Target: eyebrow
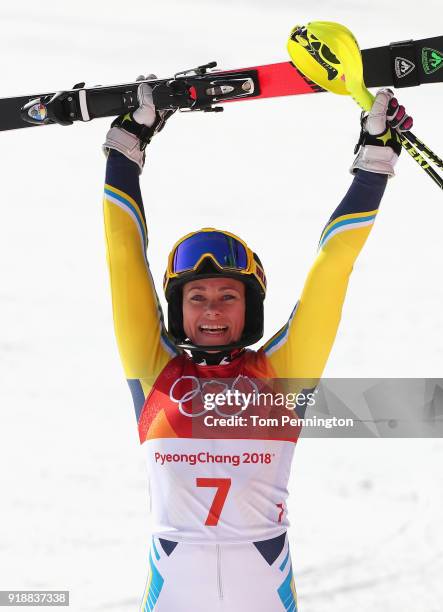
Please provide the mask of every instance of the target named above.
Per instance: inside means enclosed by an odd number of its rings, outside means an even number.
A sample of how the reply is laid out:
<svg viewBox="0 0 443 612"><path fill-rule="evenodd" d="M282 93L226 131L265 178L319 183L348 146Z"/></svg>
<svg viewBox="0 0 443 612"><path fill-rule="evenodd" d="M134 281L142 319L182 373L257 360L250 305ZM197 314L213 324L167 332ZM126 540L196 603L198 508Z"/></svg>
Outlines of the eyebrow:
<svg viewBox="0 0 443 612"><path fill-rule="evenodd" d="M219 288L218 291L229 290L239 292L239 290L232 286L223 286ZM190 288L189 287L189 291L198 290L203 291L207 291L207 288L204 286L194 286Z"/></svg>

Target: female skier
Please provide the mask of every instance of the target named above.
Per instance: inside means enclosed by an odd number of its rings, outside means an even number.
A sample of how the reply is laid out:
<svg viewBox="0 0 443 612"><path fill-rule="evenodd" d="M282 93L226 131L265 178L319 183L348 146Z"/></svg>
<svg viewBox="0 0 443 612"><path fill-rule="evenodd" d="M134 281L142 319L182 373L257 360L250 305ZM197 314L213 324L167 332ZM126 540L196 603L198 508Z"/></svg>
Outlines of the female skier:
<svg viewBox="0 0 443 612"><path fill-rule="evenodd" d="M286 510L287 484L296 439L280 439L267 429L261 434L242 433L241 427L212 428L205 417L230 414L225 406L209 412L204 403L205 391L234 390L243 384L254 390L255 381L278 379L307 379L315 383L320 378L335 337L352 267L371 230L389 176L394 176L394 167L401 149L397 132L411 128L412 122L389 90L379 90L370 114L361 121L360 149L350 171L355 175L349 190L328 221L321 236L318 254L306 279L302 294L286 325L257 351L245 349L263 336L263 304L267 282L259 257L239 238L227 231L208 228L187 234L175 244L168 259L164 282L169 324L167 333L146 257L147 227L138 178L144 166L146 144L164 125L171 112L156 112L149 85L139 86L139 109L114 121L104 144L107 155L104 213L115 329L119 350L135 406L140 439L147 457L151 506L152 541L148 564L148 577L141 607L142 611L171 612L248 612L297 611L297 603L287 534L288 522Z"/></svg>

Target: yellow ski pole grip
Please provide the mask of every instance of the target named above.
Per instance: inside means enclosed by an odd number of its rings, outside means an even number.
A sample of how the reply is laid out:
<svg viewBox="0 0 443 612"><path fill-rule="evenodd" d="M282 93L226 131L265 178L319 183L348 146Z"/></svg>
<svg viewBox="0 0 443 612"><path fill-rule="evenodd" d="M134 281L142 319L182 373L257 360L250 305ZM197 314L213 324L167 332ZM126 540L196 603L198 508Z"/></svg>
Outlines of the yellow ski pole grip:
<svg viewBox="0 0 443 612"><path fill-rule="evenodd" d="M289 54L296 68L309 79L324 89L333 93L351 96L363 110L370 111L373 105L374 97L365 86L361 53L357 42L351 31L344 26L335 22L318 21L308 23L307 27L297 26L292 30L287 46ZM443 179L420 154L413 144L432 161L441 167L441 159L423 143L416 138L411 132L404 132L400 137L402 145L420 166L435 182L443 190Z"/></svg>
<svg viewBox="0 0 443 612"><path fill-rule="evenodd" d="M365 86L363 74L363 65L360 50L357 42L351 31L344 26L334 22L316 21L310 23L305 27L297 26L292 30L287 47L290 56L294 64L303 74L322 88L337 94L349 95L365 110L371 110L374 98Z"/></svg>

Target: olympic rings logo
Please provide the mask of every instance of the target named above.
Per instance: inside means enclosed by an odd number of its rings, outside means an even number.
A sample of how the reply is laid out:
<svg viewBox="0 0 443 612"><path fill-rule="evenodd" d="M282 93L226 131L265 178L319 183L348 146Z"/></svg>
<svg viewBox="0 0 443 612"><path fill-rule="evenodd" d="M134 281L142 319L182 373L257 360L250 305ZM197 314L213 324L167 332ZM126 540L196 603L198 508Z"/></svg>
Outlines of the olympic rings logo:
<svg viewBox="0 0 443 612"><path fill-rule="evenodd" d="M256 384L247 376L239 375L235 378L231 385L216 379L205 381L202 385L197 377L190 375L186 375L177 379L172 385L169 392L169 396L172 402L177 403L179 412L184 416L191 418L199 417L207 413L210 409L205 407L205 397L207 393L204 388L217 387L217 394L222 394L227 397L231 394L235 394L240 384L245 385L245 382L250 388L249 393L258 394L259 390ZM220 406L215 405L214 410L219 416L226 417L240 415L243 411L243 406L242 404L237 412L224 413ZM191 389L185 392L180 396L176 395L176 387L184 381L190 381L191 385ZM202 405L202 409L192 413L192 403L189 410L189 402L195 402L197 406Z"/></svg>

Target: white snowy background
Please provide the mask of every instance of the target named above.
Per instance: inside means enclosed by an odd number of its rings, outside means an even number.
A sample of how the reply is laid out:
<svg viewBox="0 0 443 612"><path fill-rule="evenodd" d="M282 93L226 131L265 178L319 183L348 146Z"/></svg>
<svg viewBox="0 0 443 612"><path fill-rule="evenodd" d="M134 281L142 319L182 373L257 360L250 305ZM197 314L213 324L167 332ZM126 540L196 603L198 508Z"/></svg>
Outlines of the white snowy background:
<svg viewBox="0 0 443 612"><path fill-rule="evenodd" d="M1 134L0 348L0 589L70 589L72 611L137 611L146 578L149 531L145 469L139 447L131 399L122 372L114 339L102 227L101 202L105 162L100 148L109 122L104 120L82 125L29 129ZM183 233L206 225L227 228L244 237L260 253L269 277L265 335L270 336L288 317L315 254L319 232L351 182L348 170L359 129L359 110L350 99L324 94L230 105L219 115L196 114L175 116L149 149L142 185L150 232L149 257L155 279L160 283L169 247ZM67 88L84 79L89 85L128 81L147 70L162 76L215 59L225 69L286 60L285 40L293 25L317 19L343 22L355 33L363 49L397 40L443 34L443 10L440 0L391 2L377 1L186 1L66 2L24 0L0 6L0 97ZM297 448L290 484L291 544L301 612L367 612L436 612L443 611L442 440L318 440L304 439ZM438 377L443 375L442 193L404 154L396 178L390 181L374 231L354 269L340 329L325 376ZM435 85L400 91L400 99L414 115L416 133L441 153L443 87Z"/></svg>

